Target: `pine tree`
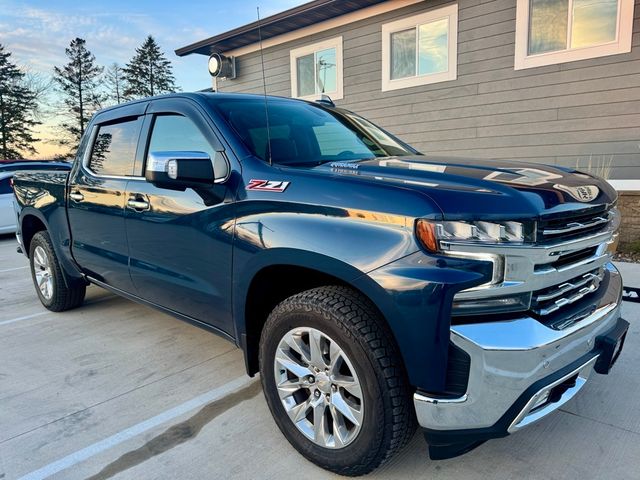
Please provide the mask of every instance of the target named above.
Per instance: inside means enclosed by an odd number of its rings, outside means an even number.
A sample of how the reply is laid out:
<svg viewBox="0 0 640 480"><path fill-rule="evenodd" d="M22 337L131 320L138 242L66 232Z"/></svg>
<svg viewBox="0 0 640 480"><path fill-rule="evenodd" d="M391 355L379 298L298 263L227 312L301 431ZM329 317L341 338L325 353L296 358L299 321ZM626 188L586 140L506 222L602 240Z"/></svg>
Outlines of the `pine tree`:
<svg viewBox="0 0 640 480"><path fill-rule="evenodd" d="M9 58L12 53L4 51L4 46L0 43L0 158L9 159L20 158L21 152L28 153L37 153L33 145L37 141L31 129L40 123L34 117L37 110L36 92L34 92L27 81L26 76Z"/></svg>
<svg viewBox="0 0 640 480"><path fill-rule="evenodd" d="M104 81L107 92L107 97L109 101L116 104L121 104L124 100L124 92L125 86L122 67L117 63L112 63L107 69L105 73Z"/></svg>
<svg viewBox="0 0 640 480"><path fill-rule="evenodd" d="M152 36L148 36L142 45L136 49L136 53L129 63L123 68L124 78L126 83L125 94L125 98L139 98L177 91L176 90L175 79L173 76L171 62L167 59L155 40Z"/></svg>
<svg viewBox="0 0 640 480"><path fill-rule="evenodd" d="M54 67L54 80L62 97L62 105L61 114L67 119L59 125L64 136L58 141L62 145L68 145L75 150L93 113L101 107L101 103L104 99L104 95L99 92L99 80L104 68L97 65L95 57L86 47L86 40L76 37L65 51L69 61L66 65L59 67Z"/></svg>

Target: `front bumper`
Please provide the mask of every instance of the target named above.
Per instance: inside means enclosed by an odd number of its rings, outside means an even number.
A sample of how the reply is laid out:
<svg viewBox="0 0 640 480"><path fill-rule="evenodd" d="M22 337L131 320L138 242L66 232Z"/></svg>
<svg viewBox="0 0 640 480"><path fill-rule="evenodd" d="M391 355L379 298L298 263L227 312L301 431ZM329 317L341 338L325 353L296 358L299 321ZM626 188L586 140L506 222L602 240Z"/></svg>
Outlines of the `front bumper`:
<svg viewBox="0 0 640 480"><path fill-rule="evenodd" d="M506 436L550 414L573 397L587 381L595 365L597 371L605 374L620 349L614 342L621 339L628 325L620 316L621 277L612 264L607 265L608 283L590 315L563 330L555 330L544 325L534 318L526 317L514 320L451 326L451 341L471 357L467 392L459 398L437 398L418 391L414 396L414 404L419 424L425 431L432 458L446 458L466 452L488 439Z"/></svg>

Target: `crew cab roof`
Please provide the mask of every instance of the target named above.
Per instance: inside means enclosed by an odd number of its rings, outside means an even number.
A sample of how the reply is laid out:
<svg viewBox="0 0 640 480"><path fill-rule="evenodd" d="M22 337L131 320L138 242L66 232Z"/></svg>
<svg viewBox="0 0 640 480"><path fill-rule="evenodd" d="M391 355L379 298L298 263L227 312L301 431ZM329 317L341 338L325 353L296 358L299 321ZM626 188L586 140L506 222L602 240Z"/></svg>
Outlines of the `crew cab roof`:
<svg viewBox="0 0 640 480"><path fill-rule="evenodd" d="M135 100L105 108L96 112L95 116L100 118L100 122L108 121L119 117L143 115L149 103L161 99L188 99L192 100L206 108L211 104L228 100L252 100L265 98L264 94L210 92L176 92ZM311 102L304 100L281 96L267 95L267 100L283 102L299 102L319 104L325 107L329 106L327 101L319 102Z"/></svg>

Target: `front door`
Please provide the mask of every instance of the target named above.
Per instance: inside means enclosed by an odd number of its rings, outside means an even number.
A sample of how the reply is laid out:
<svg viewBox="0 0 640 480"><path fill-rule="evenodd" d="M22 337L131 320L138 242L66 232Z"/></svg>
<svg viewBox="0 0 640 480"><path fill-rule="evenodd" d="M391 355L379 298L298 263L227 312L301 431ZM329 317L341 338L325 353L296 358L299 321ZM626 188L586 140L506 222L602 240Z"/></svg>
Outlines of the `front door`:
<svg viewBox="0 0 640 480"><path fill-rule="evenodd" d="M232 334L231 309L232 238L234 210L231 194L225 185L213 185L213 178L211 185L200 188L188 188L182 191L159 188L148 182L131 182L126 193L126 224L129 247L131 276L139 295L144 299L211 325ZM208 153L211 159L222 154L220 145L206 117L187 100L165 99L152 102L147 112L151 122L151 130L145 157L151 152L184 151L196 151Z"/></svg>
<svg viewBox="0 0 640 480"><path fill-rule="evenodd" d="M101 282L130 293L135 293L128 270L128 250L124 218L127 184L133 177L136 151L144 116L139 116L93 125L89 136L89 140L81 159L72 172L69 184L68 203L68 216L72 237L72 254L84 273Z"/></svg>

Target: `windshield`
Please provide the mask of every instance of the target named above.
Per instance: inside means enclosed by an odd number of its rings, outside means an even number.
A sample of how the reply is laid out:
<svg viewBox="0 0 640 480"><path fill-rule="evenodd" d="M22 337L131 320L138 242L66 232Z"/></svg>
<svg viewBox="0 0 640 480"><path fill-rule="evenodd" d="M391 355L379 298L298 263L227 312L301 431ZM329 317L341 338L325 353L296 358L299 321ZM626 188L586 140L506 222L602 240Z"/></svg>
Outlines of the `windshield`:
<svg viewBox="0 0 640 480"><path fill-rule="evenodd" d="M416 151L366 120L352 113L326 109L319 106L303 102L295 102L270 98L268 104L271 159L274 164L296 166L324 163L334 161L345 161L378 157L415 155ZM265 161L269 160L269 153L264 98L257 97L248 99L227 99L220 101L213 100L211 104L234 129L253 154Z"/></svg>

